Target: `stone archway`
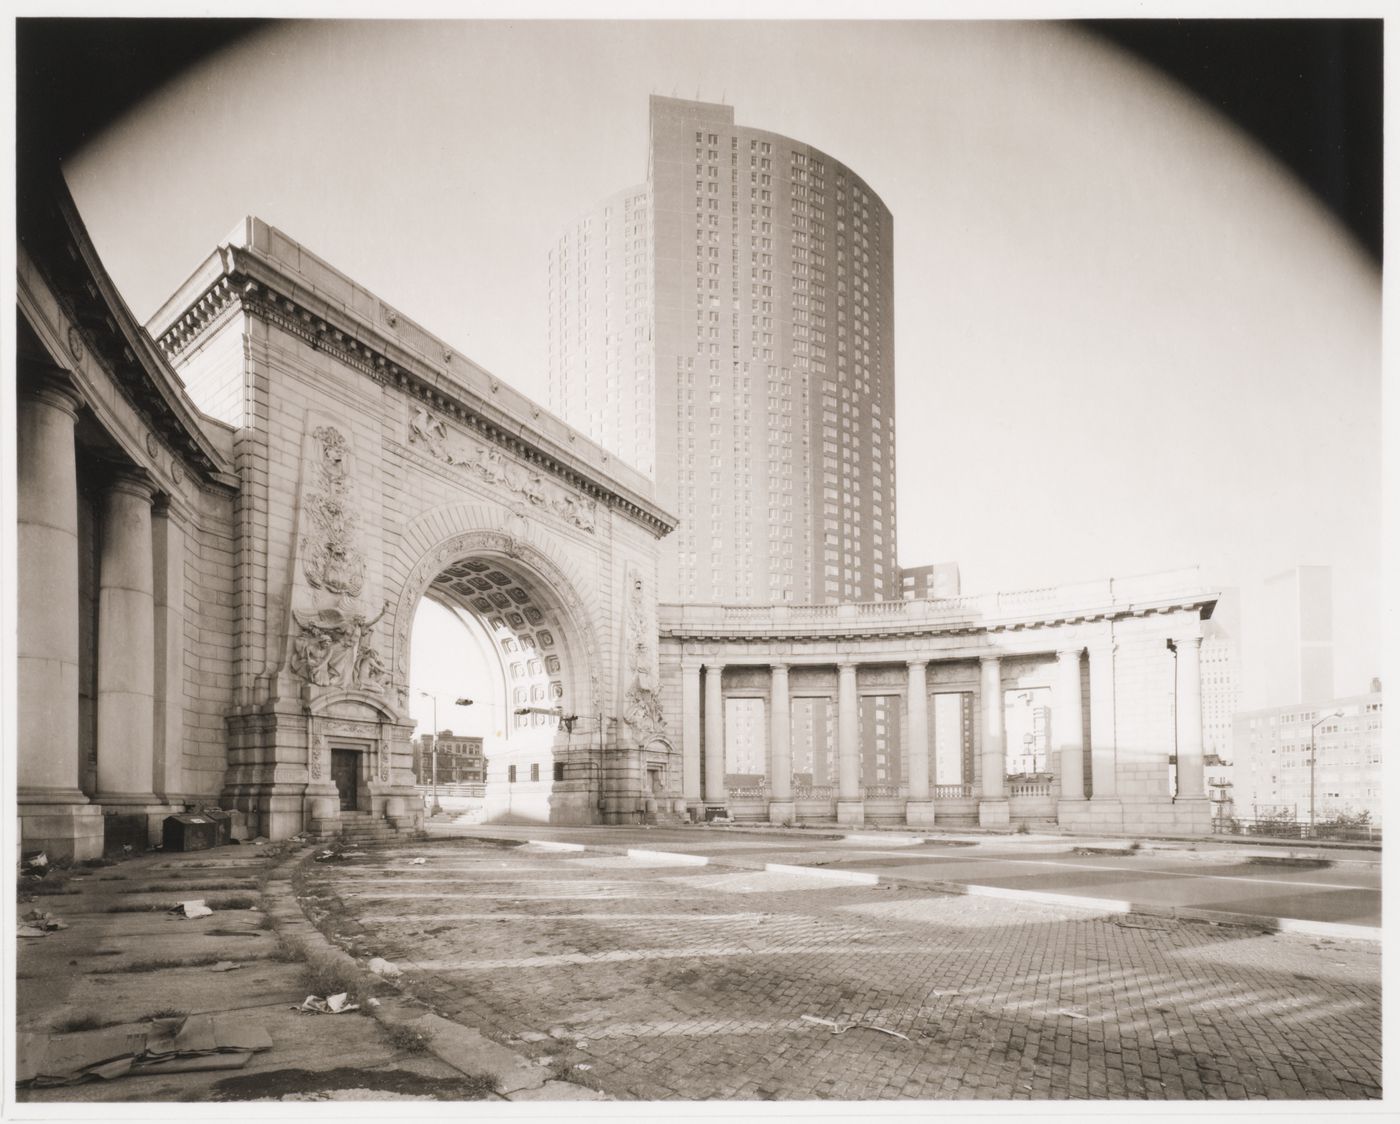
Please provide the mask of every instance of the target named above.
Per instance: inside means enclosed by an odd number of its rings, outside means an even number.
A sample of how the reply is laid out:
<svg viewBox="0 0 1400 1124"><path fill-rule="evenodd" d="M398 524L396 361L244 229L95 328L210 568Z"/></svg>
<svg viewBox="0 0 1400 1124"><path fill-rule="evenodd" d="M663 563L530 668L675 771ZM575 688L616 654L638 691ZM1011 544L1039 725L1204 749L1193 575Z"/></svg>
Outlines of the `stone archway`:
<svg viewBox="0 0 1400 1124"><path fill-rule="evenodd" d="M392 611L393 675L401 710L406 709L411 677L410 647L415 613L425 597L474 618L499 675L492 692L506 709L504 740L488 743L485 814L489 822L596 823L602 780L592 739L573 739L573 722L562 728L561 717L587 715L595 728L603 723L604 703L599 646L592 616L568 575L543 550L507 532L475 528L451 534L424 550L409 570Z"/></svg>

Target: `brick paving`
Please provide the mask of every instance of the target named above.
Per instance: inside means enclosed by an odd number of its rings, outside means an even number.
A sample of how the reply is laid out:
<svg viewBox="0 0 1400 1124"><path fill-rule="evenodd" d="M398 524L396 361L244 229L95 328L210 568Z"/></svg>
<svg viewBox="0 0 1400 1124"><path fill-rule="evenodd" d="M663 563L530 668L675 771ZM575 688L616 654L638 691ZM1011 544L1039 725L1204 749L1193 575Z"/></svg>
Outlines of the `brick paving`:
<svg viewBox="0 0 1400 1124"><path fill-rule="evenodd" d="M623 1098L659 1099L1356 1099L1380 1097L1379 946L1194 923L1097 916L1084 911L739 869L658 867L605 854L556 852L456 840L391 848L307 874L308 905L330 906L340 941L399 964L411 989L462 1023Z"/></svg>

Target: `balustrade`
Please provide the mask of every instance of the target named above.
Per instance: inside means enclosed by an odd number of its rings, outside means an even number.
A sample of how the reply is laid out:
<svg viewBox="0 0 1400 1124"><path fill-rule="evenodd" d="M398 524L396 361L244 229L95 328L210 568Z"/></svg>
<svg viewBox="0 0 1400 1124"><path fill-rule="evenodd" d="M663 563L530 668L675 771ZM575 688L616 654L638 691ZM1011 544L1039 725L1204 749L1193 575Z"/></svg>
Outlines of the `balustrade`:
<svg viewBox="0 0 1400 1124"><path fill-rule="evenodd" d="M836 791L833 785L795 785L794 790L794 797L798 800L832 800Z"/></svg>
<svg viewBox="0 0 1400 1124"><path fill-rule="evenodd" d="M961 784L941 784L933 786L933 795L935 799L968 799L973 797L973 785L969 783Z"/></svg>

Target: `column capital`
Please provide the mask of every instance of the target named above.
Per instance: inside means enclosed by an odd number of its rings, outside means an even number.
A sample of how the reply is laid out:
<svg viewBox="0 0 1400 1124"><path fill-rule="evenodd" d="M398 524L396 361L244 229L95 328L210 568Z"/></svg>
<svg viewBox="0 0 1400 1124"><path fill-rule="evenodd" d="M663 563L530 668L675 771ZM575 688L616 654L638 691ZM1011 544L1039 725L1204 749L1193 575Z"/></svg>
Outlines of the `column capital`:
<svg viewBox="0 0 1400 1124"><path fill-rule="evenodd" d="M725 663L713 661L709 659L705 659L703 663L704 668L708 674L717 674L722 673L725 668Z"/></svg>
<svg viewBox="0 0 1400 1124"><path fill-rule="evenodd" d="M1061 646L1056 648L1056 653L1057 659L1064 660L1078 659L1082 654L1084 650L1084 645L1080 644L1076 646L1070 645Z"/></svg>
<svg viewBox="0 0 1400 1124"><path fill-rule="evenodd" d="M704 665L704 660L700 658L684 657L680 661L680 665L683 672L698 672Z"/></svg>
<svg viewBox="0 0 1400 1124"><path fill-rule="evenodd" d="M916 668L926 668L931 661L929 658L922 658L918 659L906 659L906 666L911 669Z"/></svg>
<svg viewBox="0 0 1400 1124"><path fill-rule="evenodd" d="M774 661L770 663L770 671L774 674L787 675L790 666L788 663L780 661Z"/></svg>
<svg viewBox="0 0 1400 1124"><path fill-rule="evenodd" d="M144 469L134 466L116 466L111 471L107 484L107 492L112 493L125 493L144 500L149 503L153 501L155 494L155 485L150 475Z"/></svg>
<svg viewBox="0 0 1400 1124"><path fill-rule="evenodd" d="M1192 635L1174 636L1169 643L1173 648L1179 652L1184 648L1189 649L1199 649L1203 638L1199 633Z"/></svg>
<svg viewBox="0 0 1400 1124"><path fill-rule="evenodd" d="M61 410L76 420L78 410L85 406L85 399L68 372L60 368L46 368L37 377L22 384L20 391L51 407Z"/></svg>
<svg viewBox="0 0 1400 1124"><path fill-rule="evenodd" d="M980 665L985 668L999 665L1003 657L999 654L982 655L978 657Z"/></svg>
<svg viewBox="0 0 1400 1124"><path fill-rule="evenodd" d="M855 658L840 658L835 662L839 672L855 672L860 664L859 660Z"/></svg>

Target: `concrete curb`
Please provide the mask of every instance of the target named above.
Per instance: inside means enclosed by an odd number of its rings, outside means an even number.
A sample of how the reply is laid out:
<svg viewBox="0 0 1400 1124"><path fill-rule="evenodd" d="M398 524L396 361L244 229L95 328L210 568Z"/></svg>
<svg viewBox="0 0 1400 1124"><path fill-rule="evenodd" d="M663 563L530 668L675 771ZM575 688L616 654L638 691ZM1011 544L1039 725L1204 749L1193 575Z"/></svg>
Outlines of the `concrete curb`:
<svg viewBox="0 0 1400 1124"><path fill-rule="evenodd" d="M530 1058L486 1038L478 1029L443 1018L407 996L368 1003L361 1009L384 1027L408 1026L425 1032L427 1050L443 1063L468 1077L491 1073L498 1081L497 1099L546 1100L611 1099L586 1087L551 1079L549 1073ZM264 911L272 920L274 933L302 958L328 961L359 981L368 994L387 986L403 994L398 980L373 973L326 937L306 915L292 881L318 848L312 845L270 870L261 894ZM582 845L565 845L562 850L583 850Z"/></svg>
<svg viewBox="0 0 1400 1124"><path fill-rule="evenodd" d="M879 876L864 872L835 870L819 867L809 867L772 863L765 863L764 870L769 873L804 876L856 885L877 885L880 881Z"/></svg>
<svg viewBox="0 0 1400 1124"><path fill-rule="evenodd" d="M908 890L924 890L970 897L992 897L1007 901L1020 901L1041 906L1061 906L1129 917L1142 917L1168 921L1203 921L1213 925L1226 925L1309 936L1324 936L1342 941L1381 941L1380 928L1369 925L1345 925L1332 921L1311 921L1296 917L1267 917L1263 915L1183 906L1154 906L1105 897L1086 897L964 882L917 882L911 879L887 878L862 871L834 871L824 866L798 866L766 861L764 872L806 875L855 886L895 886ZM667 855L680 864L723 866L741 871L756 869L727 855L713 862L707 855L687 855L674 851L647 852L643 854ZM1281 851L1259 857L1321 858L1325 855L1293 855L1285 846ZM585 851L583 843L553 844L558 850ZM590 844L598 851L618 851L616 844ZM504 843L499 836L472 836L486 843ZM1089 846L1096 837L1085 837ZM1071 841L1074 836L1063 836L1063 841ZM507 844L520 845L517 841L505 840Z"/></svg>
<svg viewBox="0 0 1400 1124"><path fill-rule="evenodd" d="M627 857L634 860L672 865L699 866L709 865L709 856L693 855L675 852L658 851L641 849L628 849L626 853Z"/></svg>

